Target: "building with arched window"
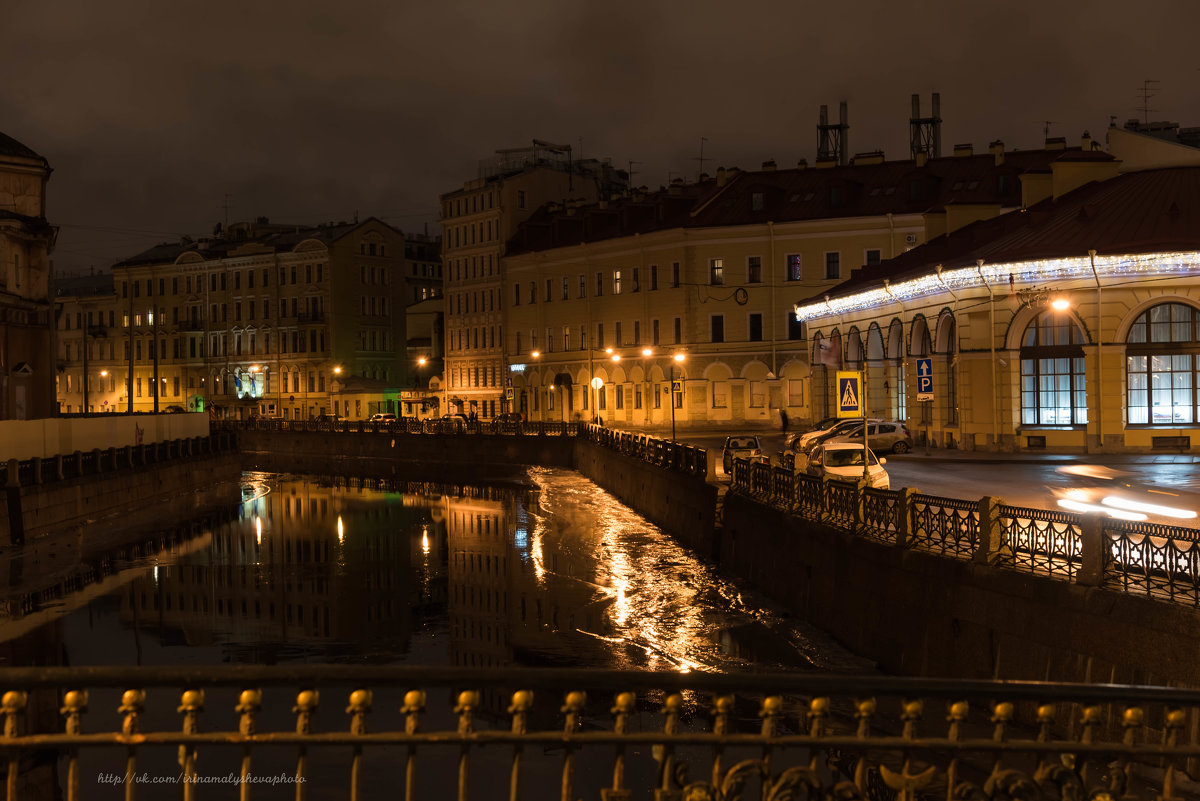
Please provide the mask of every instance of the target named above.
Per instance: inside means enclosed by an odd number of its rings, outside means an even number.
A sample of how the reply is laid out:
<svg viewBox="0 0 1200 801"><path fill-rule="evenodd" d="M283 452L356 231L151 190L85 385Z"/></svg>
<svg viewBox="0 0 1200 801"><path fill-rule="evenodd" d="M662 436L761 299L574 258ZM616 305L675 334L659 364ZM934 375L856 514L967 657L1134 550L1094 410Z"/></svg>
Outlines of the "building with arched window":
<svg viewBox="0 0 1200 801"><path fill-rule="evenodd" d="M1133 172L1059 191L1025 209L968 225L874 267L865 267L817 301L799 300L795 313L811 330L815 393L824 391L823 408L832 408L832 371L857 368L866 374L867 412L906 420L917 436L936 446L1011 451L1050 449L1078 453L1200 449L1200 167L1176 167ZM857 343L866 331L866 346Z"/></svg>

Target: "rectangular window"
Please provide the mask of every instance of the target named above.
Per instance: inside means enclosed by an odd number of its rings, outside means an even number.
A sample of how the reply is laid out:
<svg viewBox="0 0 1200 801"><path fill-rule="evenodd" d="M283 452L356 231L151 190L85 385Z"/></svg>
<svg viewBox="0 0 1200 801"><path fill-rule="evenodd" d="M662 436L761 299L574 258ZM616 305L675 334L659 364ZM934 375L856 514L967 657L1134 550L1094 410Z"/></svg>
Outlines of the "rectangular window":
<svg viewBox="0 0 1200 801"><path fill-rule="evenodd" d="M624 387L620 385L614 386L615 408L618 409L624 409Z"/></svg>
<svg viewBox="0 0 1200 801"><path fill-rule="evenodd" d="M569 279L564 276L561 280L561 299L565 301L569 299Z"/></svg>
<svg viewBox="0 0 1200 801"><path fill-rule="evenodd" d="M788 379L788 400L787 405L796 407L804 405L804 381L801 379Z"/></svg>
<svg viewBox="0 0 1200 801"><path fill-rule="evenodd" d="M787 315L788 321L788 339L793 341L804 340L805 336L804 324L796 316L794 312Z"/></svg>
<svg viewBox="0 0 1200 801"><path fill-rule="evenodd" d="M788 254L786 257L786 270L787 268L786 280L791 281L798 281L802 280L802 256L799 254Z"/></svg>
<svg viewBox="0 0 1200 801"><path fill-rule="evenodd" d="M596 347L602 349L605 347L604 332L604 327L603 323L597 323L597 328Z"/></svg>
<svg viewBox="0 0 1200 801"><path fill-rule="evenodd" d="M596 287L595 296L598 297L603 296L604 276L603 272L596 272Z"/></svg>
<svg viewBox="0 0 1200 801"><path fill-rule="evenodd" d="M639 268L633 268L632 273L632 285L631 292L640 292L640 285Z"/></svg>
<svg viewBox="0 0 1200 801"><path fill-rule="evenodd" d="M635 346L641 344L640 335L640 321L634 321L633 338L633 343Z"/></svg>
<svg viewBox="0 0 1200 801"><path fill-rule="evenodd" d="M712 408L726 408L728 404L729 383L725 381L712 381L712 399L711 397Z"/></svg>
<svg viewBox="0 0 1200 801"><path fill-rule="evenodd" d="M659 319L654 319L652 322L652 340L651 344L656 346L660 344L659 323Z"/></svg>
<svg viewBox="0 0 1200 801"><path fill-rule="evenodd" d="M865 265L870 266L879 264L881 260L881 251L878 249L868 249L865 253Z"/></svg>
<svg viewBox="0 0 1200 801"><path fill-rule="evenodd" d="M614 335L614 346L618 347L622 347L624 343L622 335L622 323L619 321L615 322Z"/></svg>
<svg viewBox="0 0 1200 801"><path fill-rule="evenodd" d="M825 279L836 279L840 278L840 252L836 251L825 253Z"/></svg>
<svg viewBox="0 0 1200 801"><path fill-rule="evenodd" d="M762 381L749 381L749 404L751 408L761 408L765 406L766 398L766 382Z"/></svg>
<svg viewBox="0 0 1200 801"><path fill-rule="evenodd" d="M545 296L544 294L545 302L550 302L552 299L552 279L548 278L545 281Z"/></svg>
<svg viewBox="0 0 1200 801"><path fill-rule="evenodd" d="M723 315L717 314L713 314L710 321L711 333L711 342L716 343L720 343L725 341L724 336L724 324Z"/></svg>
<svg viewBox="0 0 1200 801"><path fill-rule="evenodd" d="M710 285L724 285L723 259L719 258L710 259L709 265L710 279Z"/></svg>
<svg viewBox="0 0 1200 801"><path fill-rule="evenodd" d="M579 278L578 293L579 298L586 298L586 279L585 275L581 274L577 277Z"/></svg>
<svg viewBox="0 0 1200 801"><path fill-rule="evenodd" d="M537 302L537 291L536 293L537 286L535 281L529 281L529 303L533 304Z"/></svg>
<svg viewBox="0 0 1200 801"><path fill-rule="evenodd" d="M563 350L565 351L570 350L570 326L563 326Z"/></svg>
<svg viewBox="0 0 1200 801"><path fill-rule="evenodd" d="M621 270L613 270L613 294L617 295L621 294Z"/></svg>
<svg viewBox="0 0 1200 801"><path fill-rule="evenodd" d="M520 284L516 283L514 286L514 306L518 306L521 304L520 291Z"/></svg>
<svg viewBox="0 0 1200 801"><path fill-rule="evenodd" d="M650 290L653 291L658 289L658 269L657 265L650 265Z"/></svg>
<svg viewBox="0 0 1200 801"><path fill-rule="evenodd" d="M674 320L674 344L681 344L682 340L681 331L681 318L677 316Z"/></svg>
<svg viewBox="0 0 1200 801"><path fill-rule="evenodd" d="M762 283L762 261L761 256L749 256L747 264L747 283Z"/></svg>
<svg viewBox="0 0 1200 801"><path fill-rule="evenodd" d="M672 262L672 287L680 287L680 262Z"/></svg>
<svg viewBox="0 0 1200 801"><path fill-rule="evenodd" d="M580 325L579 332L579 345L581 350L587 350L587 336L586 325Z"/></svg>
<svg viewBox="0 0 1200 801"><path fill-rule="evenodd" d="M524 190L517 190L517 207L524 210L526 202L526 196Z"/></svg>
<svg viewBox="0 0 1200 801"><path fill-rule="evenodd" d="M749 334L748 339L751 341L763 341L763 315L760 313L751 313L749 316Z"/></svg>

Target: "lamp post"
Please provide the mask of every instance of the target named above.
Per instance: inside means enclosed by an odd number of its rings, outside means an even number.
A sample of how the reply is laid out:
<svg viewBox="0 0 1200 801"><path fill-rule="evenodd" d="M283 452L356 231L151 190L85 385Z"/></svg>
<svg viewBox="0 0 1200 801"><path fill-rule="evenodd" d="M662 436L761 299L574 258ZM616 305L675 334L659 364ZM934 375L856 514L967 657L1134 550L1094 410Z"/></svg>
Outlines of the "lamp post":
<svg viewBox="0 0 1200 801"><path fill-rule="evenodd" d="M676 442L676 416L675 412L676 404L674 385L675 381L675 371L676 365L680 365L686 358L686 354L682 352L678 352L674 354L670 372L670 397L672 428L672 442Z"/></svg>
<svg viewBox="0 0 1200 801"><path fill-rule="evenodd" d="M424 392L425 388L422 381L423 367L427 364L428 360L426 356L419 356L416 363L417 367L416 387L421 395L420 401L420 408L424 411ZM415 415L420 418L420 413L418 410Z"/></svg>
<svg viewBox="0 0 1200 801"><path fill-rule="evenodd" d="M594 376L591 380L590 384L594 391L593 410L593 424L599 419L599 394L600 390L603 386L603 381L598 376Z"/></svg>

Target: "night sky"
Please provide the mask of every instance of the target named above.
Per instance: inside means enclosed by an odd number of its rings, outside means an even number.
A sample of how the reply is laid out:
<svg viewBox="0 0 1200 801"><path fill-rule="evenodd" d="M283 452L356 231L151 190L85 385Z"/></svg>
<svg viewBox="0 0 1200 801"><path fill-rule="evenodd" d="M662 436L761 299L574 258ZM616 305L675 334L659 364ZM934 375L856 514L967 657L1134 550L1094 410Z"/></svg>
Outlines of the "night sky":
<svg viewBox="0 0 1200 801"><path fill-rule="evenodd" d="M675 176L695 179L702 136L708 172L719 166L753 169L772 157L783 168L816 156L818 105L849 101L849 152L883 149L889 158L905 158L911 93L920 93L926 114L931 91L941 92L944 156L962 141L981 149L998 137L1011 149L1040 147L1044 124L1074 145L1085 128L1102 141L1109 119L1141 116L1143 80L1154 78L1149 117L1200 127L1200 59L1194 46L1200 11L1197 0L980 3L944 0L813 2L593 2L288 2L10 2L0 27L0 129L50 160L49 218L62 229L54 258L59 274L104 268L157 242L210 235L215 222L267 216L274 222L313 223L376 216L407 232L437 231L437 194L459 187L495 149L528 145L533 138L562 143L635 171L633 183L656 188Z"/></svg>

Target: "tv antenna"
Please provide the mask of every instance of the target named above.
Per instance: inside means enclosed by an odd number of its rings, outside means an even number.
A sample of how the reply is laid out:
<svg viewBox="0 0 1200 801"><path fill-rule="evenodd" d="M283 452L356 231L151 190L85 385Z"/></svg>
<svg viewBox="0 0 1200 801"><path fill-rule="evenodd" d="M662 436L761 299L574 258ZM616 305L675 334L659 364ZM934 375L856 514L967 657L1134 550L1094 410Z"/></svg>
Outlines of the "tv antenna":
<svg viewBox="0 0 1200 801"><path fill-rule="evenodd" d="M700 154L697 160L699 163L699 174L704 175L704 164L706 160L704 156L704 145L708 140L704 137L700 137Z"/></svg>
<svg viewBox="0 0 1200 801"><path fill-rule="evenodd" d="M1145 79L1140 93L1142 104L1137 110L1142 111L1144 122L1147 126L1149 122L1149 113L1157 110L1149 108L1149 99L1155 96L1158 85L1160 81L1152 79Z"/></svg>
<svg viewBox="0 0 1200 801"><path fill-rule="evenodd" d="M1044 139L1048 140L1050 137L1050 131L1051 125L1056 124L1056 121L1043 121L1043 129Z"/></svg>
<svg viewBox="0 0 1200 801"><path fill-rule="evenodd" d="M644 163L639 161L629 160L628 163L628 184L631 188L634 186L633 177L635 173L633 167L636 165L641 165Z"/></svg>

